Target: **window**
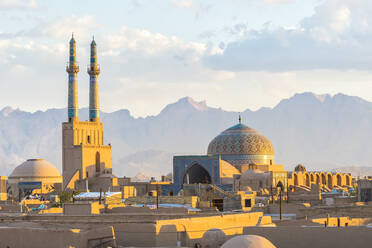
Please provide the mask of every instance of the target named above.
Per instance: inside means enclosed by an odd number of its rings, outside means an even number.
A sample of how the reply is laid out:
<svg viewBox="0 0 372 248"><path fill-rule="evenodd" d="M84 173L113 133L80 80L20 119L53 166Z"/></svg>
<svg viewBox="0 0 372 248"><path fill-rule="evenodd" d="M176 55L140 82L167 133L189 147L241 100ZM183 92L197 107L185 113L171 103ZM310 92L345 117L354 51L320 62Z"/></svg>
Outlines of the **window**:
<svg viewBox="0 0 372 248"><path fill-rule="evenodd" d="M251 199L245 199L245 207L251 207Z"/></svg>
<svg viewBox="0 0 372 248"><path fill-rule="evenodd" d="M88 135L87 138L87 143L90 144L91 142L90 135Z"/></svg>

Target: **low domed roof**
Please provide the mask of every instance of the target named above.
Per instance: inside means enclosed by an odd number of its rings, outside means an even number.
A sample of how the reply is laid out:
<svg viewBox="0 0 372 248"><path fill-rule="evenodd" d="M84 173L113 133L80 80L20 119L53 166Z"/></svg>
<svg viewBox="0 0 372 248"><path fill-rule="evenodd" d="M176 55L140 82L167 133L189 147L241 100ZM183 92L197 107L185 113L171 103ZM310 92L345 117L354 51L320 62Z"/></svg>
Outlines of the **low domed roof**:
<svg viewBox="0 0 372 248"><path fill-rule="evenodd" d="M257 131L240 123L224 131L216 137L211 141L208 147L208 155L274 155L274 150L271 142L264 136Z"/></svg>
<svg viewBox="0 0 372 248"><path fill-rule="evenodd" d="M298 164L295 168L294 170L297 172L306 172L306 167L304 165L300 164Z"/></svg>
<svg viewBox="0 0 372 248"><path fill-rule="evenodd" d="M224 243L221 248L276 248L269 240L263 237L256 235L240 235L242 236L237 236L232 238Z"/></svg>
<svg viewBox="0 0 372 248"><path fill-rule="evenodd" d="M47 161L43 159L30 159L15 168L9 177L9 178L16 177L61 177L61 175L59 171L54 165Z"/></svg>

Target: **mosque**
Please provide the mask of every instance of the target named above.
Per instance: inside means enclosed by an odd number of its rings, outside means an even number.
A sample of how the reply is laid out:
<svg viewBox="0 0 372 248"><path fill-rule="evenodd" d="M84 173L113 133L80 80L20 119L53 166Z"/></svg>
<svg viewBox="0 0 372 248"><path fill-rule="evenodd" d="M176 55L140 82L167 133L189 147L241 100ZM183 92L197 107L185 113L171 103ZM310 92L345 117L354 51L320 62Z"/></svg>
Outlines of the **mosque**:
<svg viewBox="0 0 372 248"><path fill-rule="evenodd" d="M197 183L206 184L212 184L225 190L232 191L234 182L241 175L247 172L256 170L270 174L271 180L266 186L276 185L280 182L285 187L287 187L287 173L283 170L283 166L274 163L274 151L272 143L263 135L257 131L241 123L241 119L239 116L239 123L236 125L227 129L217 136L209 143L207 155L195 156L175 156L173 160L174 180L174 189L177 193L184 184L193 184ZM262 187L266 185L259 185Z"/></svg>
<svg viewBox="0 0 372 248"><path fill-rule="evenodd" d="M104 144L103 125L99 117L99 103L98 76L100 72L100 67L97 62L97 47L94 38L90 45L90 63L87 70L90 77L89 100L89 121L79 121L78 109L77 75L79 71L76 56L76 41L72 35L69 45L69 60L66 70L68 74L68 102L67 121L62 124L62 176L54 165L42 159L29 159L14 169L8 180L8 186L4 187L5 177L1 177L0 187L2 195L5 187L7 193L16 198L38 189L43 194L54 190L63 191L102 191L119 190L126 183L126 178L116 178L112 173L112 146ZM275 155L273 146L269 139L256 130L244 125L239 116L239 122L216 136L209 144L207 155L173 156L173 182L163 187L163 194L178 194L187 185L200 184L211 185L224 191L255 191L259 194L267 194L269 190L280 187L284 191L299 189L304 190L310 190L313 185L318 185L321 191L329 191L334 188L351 187L351 174L324 172L307 172L305 167L301 165L297 166L293 172L284 171L283 165L275 164Z"/></svg>
<svg viewBox="0 0 372 248"><path fill-rule="evenodd" d="M100 68L97 62L97 50L94 38L90 45L90 64L87 69L90 78L89 101L89 121L80 121L78 115L78 108L77 75L79 71L79 67L76 57L76 41L72 35L69 45L69 60L66 70L68 74L68 105L67 122L62 123L62 176L57 168L46 160L40 159L30 159L15 168L8 178L7 183L6 191L12 198L17 199L36 190L40 193L47 193L54 190L61 191L72 190L87 191L88 189L98 191L106 191L113 187L112 164L112 154L111 145L104 145L103 125L99 118L99 105L98 76L100 73ZM1 177L1 183L6 182L6 177ZM5 191L5 187L1 187L1 192Z"/></svg>
<svg viewBox="0 0 372 248"><path fill-rule="evenodd" d="M87 71L90 77L89 100L89 121L80 121L78 117L78 108L77 75L79 68L76 58L76 43L73 36L70 41L69 62L66 70L68 74L68 121L62 124L62 155L63 187L64 190L86 190L96 188L107 191L111 185L112 171L112 152L111 145L104 145L103 125L99 118L99 105L98 76L100 73L100 68L97 62L97 54L96 43L94 39L91 43L90 62Z"/></svg>
<svg viewBox="0 0 372 248"><path fill-rule="evenodd" d="M209 143L207 155L193 156L174 156L173 161L173 177L174 183L171 190L173 194L179 192L185 185L194 184L212 184L217 187L227 191L255 191L262 194L268 194L270 190L280 187L284 193L289 190L301 189L310 191L312 184L318 185L321 191L329 191L334 188L351 187L351 175L338 173L326 172L307 172L303 165L298 165L293 172L284 171L283 165L275 164L275 157L273 145L267 138L256 130L242 124L239 115L239 123L225 130L217 136Z"/></svg>

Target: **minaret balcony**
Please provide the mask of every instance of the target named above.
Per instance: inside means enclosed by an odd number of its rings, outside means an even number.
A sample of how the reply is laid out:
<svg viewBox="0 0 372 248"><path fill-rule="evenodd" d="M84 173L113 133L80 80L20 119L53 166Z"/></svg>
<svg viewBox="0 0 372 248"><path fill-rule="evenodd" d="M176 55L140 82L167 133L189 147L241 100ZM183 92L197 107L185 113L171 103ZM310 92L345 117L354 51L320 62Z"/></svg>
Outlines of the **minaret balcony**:
<svg viewBox="0 0 372 248"><path fill-rule="evenodd" d="M70 73L78 73L79 71L79 66L77 62L73 63L71 63L67 62L66 69L67 72Z"/></svg>
<svg viewBox="0 0 372 248"><path fill-rule="evenodd" d="M98 64L94 65L88 65L87 70L88 74L91 75L99 75L100 73L100 65Z"/></svg>

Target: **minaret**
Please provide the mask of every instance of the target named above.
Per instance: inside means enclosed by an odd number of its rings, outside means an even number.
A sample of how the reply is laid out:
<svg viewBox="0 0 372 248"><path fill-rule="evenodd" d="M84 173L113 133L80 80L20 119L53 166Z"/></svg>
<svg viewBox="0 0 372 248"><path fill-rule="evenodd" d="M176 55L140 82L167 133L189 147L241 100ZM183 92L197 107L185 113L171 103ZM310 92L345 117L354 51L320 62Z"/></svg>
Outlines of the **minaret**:
<svg viewBox="0 0 372 248"><path fill-rule="evenodd" d="M77 74L79 71L79 67L76 60L76 43L72 33L72 37L70 41L69 62L66 68L66 70L69 76L68 79L68 121L70 122L77 121L78 119L78 100L77 79Z"/></svg>
<svg viewBox="0 0 372 248"><path fill-rule="evenodd" d="M98 122L99 120L99 106L98 85L98 76L100 73L100 69L98 64L97 63L97 55L96 44L93 36L93 39L91 43L91 47L90 64L88 67L88 73L90 76L90 81L89 102L89 117L90 121L94 121Z"/></svg>

